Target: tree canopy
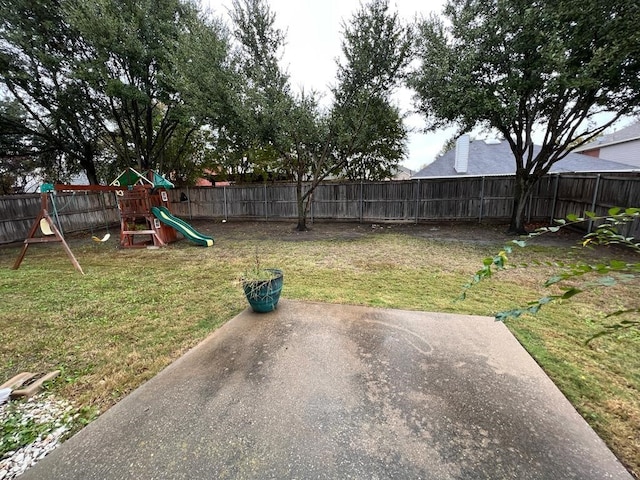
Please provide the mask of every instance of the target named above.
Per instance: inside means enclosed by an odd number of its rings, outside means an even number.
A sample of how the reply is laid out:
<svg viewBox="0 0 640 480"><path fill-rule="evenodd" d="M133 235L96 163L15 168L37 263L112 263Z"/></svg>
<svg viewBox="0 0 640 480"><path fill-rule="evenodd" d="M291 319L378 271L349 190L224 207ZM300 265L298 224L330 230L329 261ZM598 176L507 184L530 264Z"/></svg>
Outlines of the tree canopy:
<svg viewBox="0 0 640 480"><path fill-rule="evenodd" d="M37 168L36 156L43 153L43 149L38 144L37 140L27 126L27 113L19 102L12 100L0 101L0 130L2 134L0 138L0 195L8 195L18 191L24 191L30 174Z"/></svg>
<svg viewBox="0 0 640 480"><path fill-rule="evenodd" d="M342 168L348 178L378 180L391 177L391 172L406 155L407 130L398 107L392 103L392 95L403 82L412 53L412 28L401 21L397 12L392 11L387 0L373 0L356 11L348 22L343 23L342 51L345 59L344 63L338 63L337 84L332 90L334 101L331 113L334 131L338 137L337 143L338 157L344 164Z"/></svg>
<svg viewBox="0 0 640 480"><path fill-rule="evenodd" d="M226 40L218 24L205 22L194 3L177 0L158 2L150 0L98 0L91 2L69 0L69 18L77 28L81 37L89 46L89 53L77 63L78 75L93 93L93 108L101 113L101 126L106 140L124 166L136 166L142 170L153 168L162 169L166 147L171 142L187 146L190 138L205 122L202 100L198 97L203 88L214 100L217 93L214 89L226 59ZM208 81L204 84L197 79L204 73ZM208 110L213 110L218 106L213 101Z"/></svg>
<svg viewBox="0 0 640 480"><path fill-rule="evenodd" d="M287 35L275 25L275 16L267 0L233 0L229 27L191 0L97 0L89 2L81 0L0 0L5 15L0 22L0 97L4 103L0 113L2 154L6 166L10 159L32 169L36 164L54 180L67 180L70 174L85 172L91 184L107 179L123 167L154 168L170 174L177 182L191 183L208 167L214 174L229 172L239 180L249 173L253 178L295 180L299 193L299 228L305 229L306 213L314 187L327 178L386 179L406 153L406 130L400 110L391 97L402 81L411 55L411 31L390 8L388 0L372 0L363 4L343 26L342 59L337 65L336 81L326 105L317 91L292 92L288 73L280 65Z"/></svg>
<svg viewBox="0 0 640 480"><path fill-rule="evenodd" d="M456 123L464 131L479 125L487 126L500 132L509 144L514 155L516 170L516 185L510 231L524 234L524 212L527 195L540 177L547 173L552 165L566 156L571 150L593 139L622 116L637 113L640 97L640 10L636 3L625 0L602 2L598 0L566 0L555 2L519 0L451 0L445 5L443 17L433 16L419 21L417 39L419 64L408 83L415 91L415 104L432 129ZM535 132L541 132L541 151L535 156L533 148Z"/></svg>
<svg viewBox="0 0 640 480"><path fill-rule="evenodd" d="M230 107L218 132L217 155L219 159L218 169L226 171L236 179L257 178L265 179L278 174L279 151L286 148L281 146L287 115L292 103L288 74L280 67L279 63L285 44L285 33L275 26L276 19L267 2L262 0L234 0L230 14L234 42L231 62L233 81L230 88Z"/></svg>
<svg viewBox="0 0 640 480"><path fill-rule="evenodd" d="M240 88L233 121L223 129L229 144L240 158L231 159L239 166L244 160L247 168L269 171L275 176L294 180L297 190L298 230L306 230L306 217L314 188L329 176L368 179L389 178L391 169L405 154L406 131L399 110L391 101L391 94L400 84L410 57L410 29L401 23L396 13L390 12L388 0L375 0L363 5L343 27L343 48L345 63L338 64L337 83L332 89L332 100L329 108L322 108L319 94L315 91L293 94L287 73L281 69L278 63L285 44L285 34L275 26L275 16L265 0L235 0L232 14L234 35L239 45L237 70Z"/></svg>
<svg viewBox="0 0 640 480"><path fill-rule="evenodd" d="M44 1L40 0L0 0L4 14L0 28L0 64L3 73L0 86L8 99L17 101L26 113L22 124L43 148L38 157L44 167L48 158L56 158L66 174L84 171L91 183L98 183L98 173L129 166L177 171L193 169L191 160L184 159L193 146L192 137L203 136L203 124L215 128L228 101L225 92L230 80L226 76L228 49L226 34L220 22L208 19L191 1L172 0L164 2L99 0L88 2L77 0Z"/></svg>
<svg viewBox="0 0 640 480"><path fill-rule="evenodd" d="M16 102L22 108L21 129L29 134L21 137L22 144L19 149L29 151L31 156L40 155L44 175L55 173L46 167L52 164L64 164L64 173L71 174L84 171L92 182L97 182L95 159L99 149L98 133L95 127L95 120L86 108L88 101L79 84L73 76L75 62L85 49L76 30L67 21L61 2L52 2L41 0L0 0L0 9L3 13L0 22L0 91L7 100ZM3 116L2 123L11 123L16 117L7 116ZM5 136L7 131L3 130L0 135Z"/></svg>

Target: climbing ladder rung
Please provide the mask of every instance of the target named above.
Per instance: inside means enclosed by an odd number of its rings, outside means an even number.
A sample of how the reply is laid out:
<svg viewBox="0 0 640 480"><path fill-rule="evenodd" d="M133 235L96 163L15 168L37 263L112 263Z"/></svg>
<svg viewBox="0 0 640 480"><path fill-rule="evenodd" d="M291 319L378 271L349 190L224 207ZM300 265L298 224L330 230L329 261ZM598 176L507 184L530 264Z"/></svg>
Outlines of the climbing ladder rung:
<svg viewBox="0 0 640 480"><path fill-rule="evenodd" d="M131 231L127 230L126 231L122 231L122 234L129 235L143 234L148 235L155 235L157 232L154 230L135 230Z"/></svg>

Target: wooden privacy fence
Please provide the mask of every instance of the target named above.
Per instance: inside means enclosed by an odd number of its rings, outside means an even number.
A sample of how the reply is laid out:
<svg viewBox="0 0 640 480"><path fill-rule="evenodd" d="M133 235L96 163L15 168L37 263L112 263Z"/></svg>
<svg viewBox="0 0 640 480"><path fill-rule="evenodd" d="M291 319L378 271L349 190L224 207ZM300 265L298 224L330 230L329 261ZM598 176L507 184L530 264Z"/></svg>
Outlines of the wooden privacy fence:
<svg viewBox="0 0 640 480"><path fill-rule="evenodd" d="M49 204L49 214L63 234L85 231L103 233L108 227L112 233L119 231L119 214L114 192L78 192L74 193L55 193ZM0 243L6 243L24 240L27 234L40 210L41 202L39 193L25 195L0 196Z"/></svg>
<svg viewBox="0 0 640 480"><path fill-rule="evenodd" d="M308 220L339 220L369 222L383 221L414 222L438 220L468 220L488 218L509 218L512 201L510 197L513 187L513 180L507 177L486 178L416 180L385 182L353 182L325 183L318 186L313 193ZM291 184L264 184L221 187L205 187L177 189L170 192L173 212L177 215L192 219L206 218L284 220L297 218L296 187ZM180 202L181 197L189 200Z"/></svg>
<svg viewBox="0 0 640 480"><path fill-rule="evenodd" d="M508 221L511 215L514 176L487 176L483 177L440 178L386 182L355 182L325 183L318 186L313 193L308 220L376 222L483 221ZM297 216L295 184L261 184L218 187L179 188L169 191L172 213L187 220L198 219L295 220ZM577 175L562 174L545 176L538 184L530 196L527 207L528 220L548 222L571 213L582 214L586 209L603 215L611 206L640 207L640 175L602 174ZM64 232L104 228L105 224L118 224L117 205L113 193L78 193L74 194L58 194L55 198L58 216ZM0 244L24 239L37 213L40 204L38 195L0 197ZM640 234L637 222L626 233L635 236Z"/></svg>
<svg viewBox="0 0 640 480"><path fill-rule="evenodd" d="M386 182L346 182L321 184L314 190L308 220L340 220L366 222L412 222L417 223L431 221L505 221L510 220L515 180L513 176L487 176L483 177L441 178ZM577 175L562 174L545 176L537 185L527 201L527 216L528 220L550 222L571 213L581 214L585 211L593 211L603 216L611 206L640 207L640 176L636 174L615 175L605 174ZM295 185L266 184L217 187L182 188L170 191L173 213L188 219L216 219L293 220L297 219ZM635 233L640 233L634 224Z"/></svg>

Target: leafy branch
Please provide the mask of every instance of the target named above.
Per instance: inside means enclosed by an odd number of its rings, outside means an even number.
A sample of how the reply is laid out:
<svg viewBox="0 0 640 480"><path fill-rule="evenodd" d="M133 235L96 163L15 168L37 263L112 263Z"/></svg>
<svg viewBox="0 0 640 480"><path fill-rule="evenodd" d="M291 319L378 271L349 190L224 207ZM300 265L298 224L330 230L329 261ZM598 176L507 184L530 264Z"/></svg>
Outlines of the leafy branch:
<svg viewBox="0 0 640 480"><path fill-rule="evenodd" d="M636 220L640 218L640 208L631 208L623 209L619 207L610 208L606 216L597 216L594 212L586 211L584 217L580 217L574 214L567 215L566 219L558 219L554 220L557 225L538 229L528 236L533 237L550 232L556 232L565 227L582 223L587 221L595 223L601 221L593 232L585 234L583 238L582 246L601 245L620 245L630 250L635 253L640 253L640 242L636 242L634 237L627 237L620 232L622 226L626 227Z"/></svg>
<svg viewBox="0 0 640 480"><path fill-rule="evenodd" d="M468 290L477 284L493 276L495 272L510 268L528 268L532 266L551 266L561 270L545 280L544 287L558 286L562 293L544 296L534 301L528 302L526 306L500 312L495 315L496 320L502 321L512 318L517 318L524 314L536 314L544 306L557 300L567 300L585 291L599 287L611 287L622 281L627 282L637 279L640 275L640 263L616 259L595 263L532 262L533 264L517 264L509 263L509 256L513 251L514 245L524 248L528 243L524 240L515 240L505 246L495 256L484 258L482 266L464 286L459 299L465 299ZM613 245L620 246L634 254L640 254L640 242L622 232L640 218L640 208L630 208L624 209L616 207L609 210L605 216L599 216L592 212L587 211L583 217L571 214L564 219L554 220L555 225L540 228L528 235L530 239L546 234L557 232L561 229L587 222L597 225L593 231L584 235L581 242L581 247L589 247ZM615 324L606 326L604 330L590 338L587 342L607 334L640 327L640 320L626 319ZM640 312L639 308L625 308L609 314L605 318L616 317ZM594 280L584 282L578 286L567 286L567 282L588 276L596 276Z"/></svg>

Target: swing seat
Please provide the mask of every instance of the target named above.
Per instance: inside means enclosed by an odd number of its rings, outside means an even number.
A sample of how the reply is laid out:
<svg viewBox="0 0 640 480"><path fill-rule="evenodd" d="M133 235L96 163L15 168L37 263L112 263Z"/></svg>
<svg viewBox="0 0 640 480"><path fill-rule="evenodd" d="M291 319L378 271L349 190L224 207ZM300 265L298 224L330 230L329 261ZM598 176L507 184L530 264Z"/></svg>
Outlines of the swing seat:
<svg viewBox="0 0 640 480"><path fill-rule="evenodd" d="M92 236L92 240L98 243L102 243L108 241L110 237L110 234L108 233L104 235L102 239L96 236Z"/></svg>
<svg viewBox="0 0 640 480"><path fill-rule="evenodd" d="M43 234L47 236L52 235L54 234L48 222L45 218L42 218L39 223L40 228Z"/></svg>

